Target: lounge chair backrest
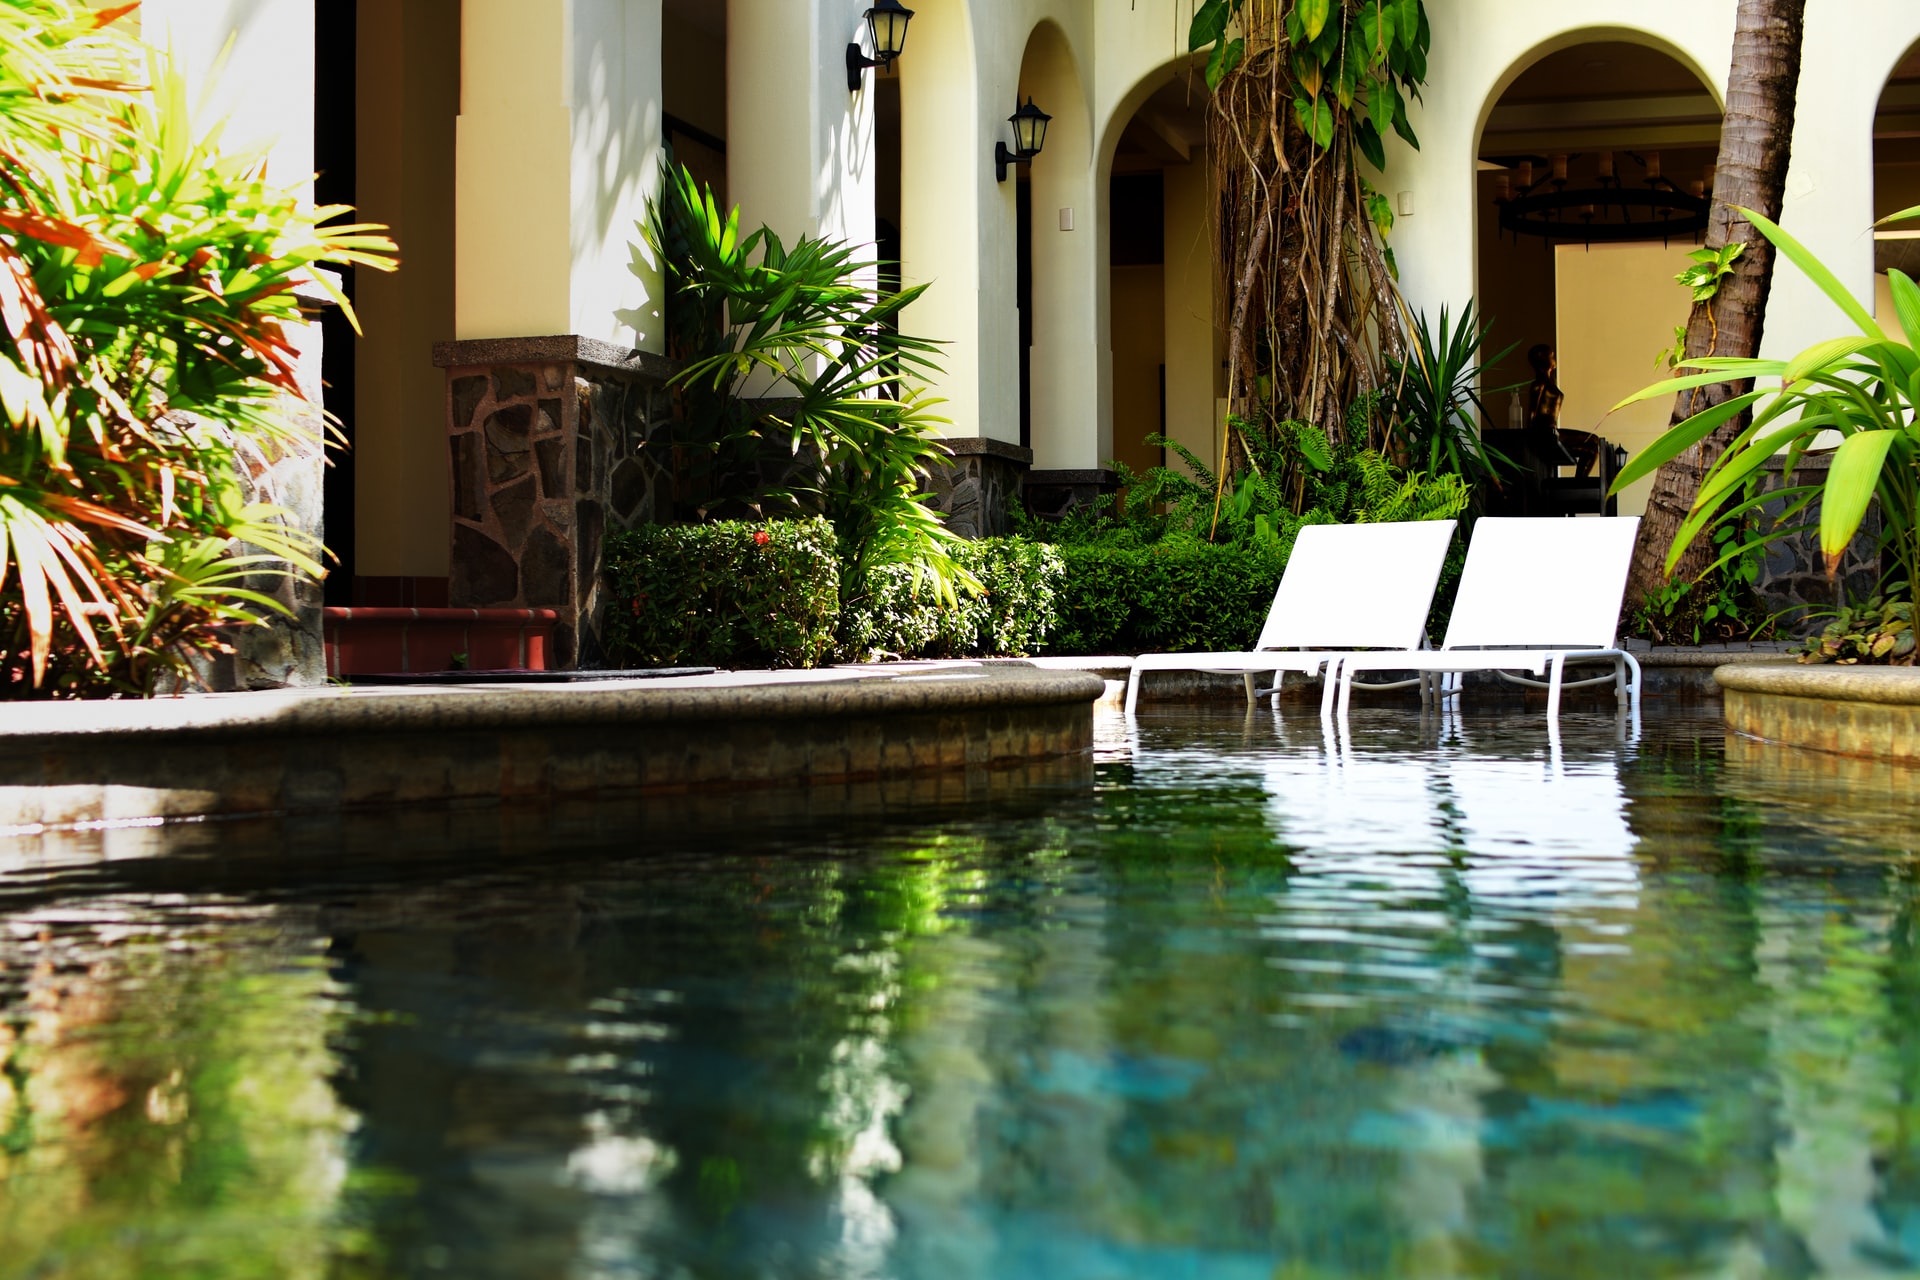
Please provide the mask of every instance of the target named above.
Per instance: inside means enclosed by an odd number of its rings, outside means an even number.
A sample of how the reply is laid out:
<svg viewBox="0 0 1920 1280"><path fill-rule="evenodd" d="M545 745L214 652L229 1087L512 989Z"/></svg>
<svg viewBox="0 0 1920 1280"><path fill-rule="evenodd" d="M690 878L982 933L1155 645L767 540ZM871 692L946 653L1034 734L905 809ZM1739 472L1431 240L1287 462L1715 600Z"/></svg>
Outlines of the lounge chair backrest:
<svg viewBox="0 0 1920 1280"><path fill-rule="evenodd" d="M1411 649L1420 647L1431 602L1455 524L1442 521L1307 526L1300 531L1257 645L1258 649Z"/></svg>
<svg viewBox="0 0 1920 1280"><path fill-rule="evenodd" d="M1476 524L1443 648L1509 647L1603 649L1613 647L1640 518L1485 518Z"/></svg>

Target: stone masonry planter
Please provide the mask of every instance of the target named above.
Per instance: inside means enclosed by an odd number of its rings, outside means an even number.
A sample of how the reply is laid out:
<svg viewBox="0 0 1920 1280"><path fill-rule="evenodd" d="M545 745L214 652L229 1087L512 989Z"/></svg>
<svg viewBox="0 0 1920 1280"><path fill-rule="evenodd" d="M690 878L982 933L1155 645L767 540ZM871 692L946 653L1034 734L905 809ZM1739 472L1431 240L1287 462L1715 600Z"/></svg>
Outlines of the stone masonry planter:
<svg viewBox="0 0 1920 1280"><path fill-rule="evenodd" d="M1760 663L1720 666L1713 675L1724 692L1724 713L1728 728L1757 739L1842 755L1920 763L1920 668L1848 667Z"/></svg>

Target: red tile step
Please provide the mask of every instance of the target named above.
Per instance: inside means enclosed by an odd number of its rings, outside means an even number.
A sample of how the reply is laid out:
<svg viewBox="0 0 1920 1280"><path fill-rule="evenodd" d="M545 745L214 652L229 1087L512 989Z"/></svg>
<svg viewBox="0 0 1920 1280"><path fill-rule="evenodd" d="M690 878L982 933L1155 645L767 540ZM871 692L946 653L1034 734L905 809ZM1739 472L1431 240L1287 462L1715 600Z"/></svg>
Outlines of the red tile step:
<svg viewBox="0 0 1920 1280"><path fill-rule="evenodd" d="M330 607L323 610L323 633L328 674L337 677L367 674L436 672L454 669L546 671L558 614L556 610L511 608L489 609L368 607ZM456 655L464 655L464 669L456 665Z"/></svg>

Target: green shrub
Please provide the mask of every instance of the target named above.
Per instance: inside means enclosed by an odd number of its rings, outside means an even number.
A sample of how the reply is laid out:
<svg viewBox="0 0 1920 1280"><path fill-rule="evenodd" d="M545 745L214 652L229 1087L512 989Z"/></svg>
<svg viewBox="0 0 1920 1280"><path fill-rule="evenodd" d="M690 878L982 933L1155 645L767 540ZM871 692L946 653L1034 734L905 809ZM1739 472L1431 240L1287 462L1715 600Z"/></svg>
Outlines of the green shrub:
<svg viewBox="0 0 1920 1280"><path fill-rule="evenodd" d="M1257 639L1285 565L1292 541L1219 546L1179 535L1147 545L1108 541L1058 547L1066 568L1059 629L1050 650L1064 655L1247 649Z"/></svg>
<svg viewBox="0 0 1920 1280"><path fill-rule="evenodd" d="M931 583L923 577L916 586L912 569L902 565L880 566L868 573L866 595L845 609L840 626L843 655L864 660L881 655L909 657L1024 656L1040 649L1056 624L1058 603L1066 573L1057 549L1025 538L995 538L957 544L953 559L981 583L983 594L960 593L953 604L941 603Z"/></svg>
<svg viewBox="0 0 1920 1280"><path fill-rule="evenodd" d="M832 656L839 612L839 566L835 536L829 522L819 518L799 521L725 522L679 526L650 526L609 537L605 559L612 592L606 615L606 641L610 660L619 667L709 665L731 668L812 667Z"/></svg>

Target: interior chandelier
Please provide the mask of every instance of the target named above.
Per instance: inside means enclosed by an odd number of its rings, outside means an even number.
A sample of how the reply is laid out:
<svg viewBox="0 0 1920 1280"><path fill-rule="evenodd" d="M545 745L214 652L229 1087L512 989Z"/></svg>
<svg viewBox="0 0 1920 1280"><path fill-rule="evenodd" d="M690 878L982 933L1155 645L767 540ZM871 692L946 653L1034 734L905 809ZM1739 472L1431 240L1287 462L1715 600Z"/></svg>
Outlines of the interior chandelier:
<svg viewBox="0 0 1920 1280"><path fill-rule="evenodd" d="M1616 175L1615 152L1599 152L1597 186L1569 187L1567 154L1555 154L1546 163L1546 172L1535 181L1535 157L1515 158L1497 178L1495 198L1502 230L1557 241L1595 243L1696 237L1708 227L1713 169L1711 165L1690 194L1662 175L1660 153L1622 152L1643 170L1640 183L1631 186Z"/></svg>

